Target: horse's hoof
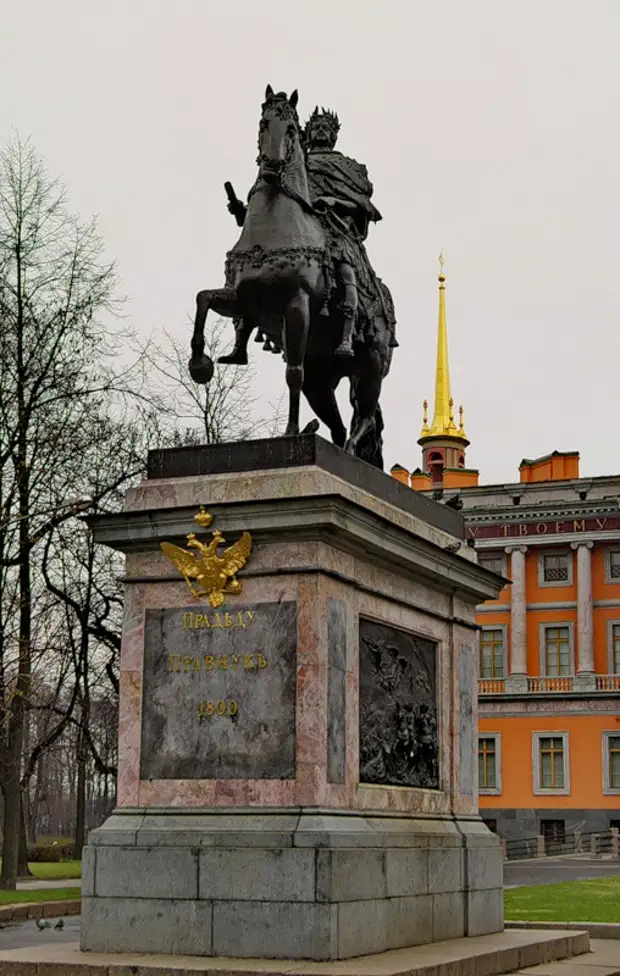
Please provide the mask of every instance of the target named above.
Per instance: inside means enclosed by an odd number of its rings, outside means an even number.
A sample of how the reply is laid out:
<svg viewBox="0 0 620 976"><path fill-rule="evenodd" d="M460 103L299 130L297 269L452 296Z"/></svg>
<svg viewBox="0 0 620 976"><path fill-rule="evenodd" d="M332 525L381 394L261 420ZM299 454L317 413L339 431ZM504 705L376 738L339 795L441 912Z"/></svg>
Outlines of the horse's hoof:
<svg viewBox="0 0 620 976"><path fill-rule="evenodd" d="M208 356L203 355L199 358L194 358L190 360L189 365L190 376L195 383L202 385L207 385L213 377L214 371L214 367L212 359Z"/></svg>
<svg viewBox="0 0 620 976"><path fill-rule="evenodd" d="M247 351L241 350L236 352L234 351L230 354L219 357L218 358L217 362L221 364L248 365L248 358Z"/></svg>

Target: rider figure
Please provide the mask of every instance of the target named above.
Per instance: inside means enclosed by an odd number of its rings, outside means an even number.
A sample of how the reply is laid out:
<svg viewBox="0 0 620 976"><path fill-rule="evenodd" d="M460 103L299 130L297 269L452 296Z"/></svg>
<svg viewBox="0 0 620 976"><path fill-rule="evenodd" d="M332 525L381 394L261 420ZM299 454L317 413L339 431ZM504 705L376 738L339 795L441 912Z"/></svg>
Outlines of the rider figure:
<svg viewBox="0 0 620 976"><path fill-rule="evenodd" d="M343 318L342 340L335 354L343 356L353 356L352 342L358 309L358 274L367 272L368 262L363 245L367 235L369 223L381 220L381 215L371 201L373 189L365 166L335 150L340 125L337 115L317 107L306 124L307 170L311 201L319 215L328 236L328 245L336 279L336 286L342 297L340 308Z"/></svg>
<svg viewBox="0 0 620 976"><path fill-rule="evenodd" d="M343 321L341 342L335 351L336 355L347 357L353 356L353 338L358 308L358 275L360 271L367 276L369 265L363 244L367 235L369 223L381 220L381 215L371 201L373 189L365 166L335 150L340 124L336 114L317 107L306 124L304 133L307 153L307 172L311 201L327 235L330 258L334 270L336 290L341 296L340 309ZM250 329L240 320L235 320L236 340L232 353L219 361L246 364L247 360L247 345ZM248 208L242 201L232 198L227 207L241 228Z"/></svg>

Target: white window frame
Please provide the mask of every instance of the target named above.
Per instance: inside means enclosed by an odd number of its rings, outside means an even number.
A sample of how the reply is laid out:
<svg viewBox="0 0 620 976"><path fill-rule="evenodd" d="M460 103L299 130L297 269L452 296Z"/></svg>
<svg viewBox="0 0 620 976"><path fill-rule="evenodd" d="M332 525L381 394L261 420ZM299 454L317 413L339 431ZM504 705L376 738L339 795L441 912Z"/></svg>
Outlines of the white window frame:
<svg viewBox="0 0 620 976"><path fill-rule="evenodd" d="M479 765L480 743L480 739L493 739L495 744L496 784L495 788L490 788L482 787L478 782L478 791L479 795L500 795L502 792L502 771L501 748L501 734L497 732L485 732L478 732L478 747L476 773L478 778Z"/></svg>
<svg viewBox="0 0 620 976"><path fill-rule="evenodd" d="M613 645L613 630L614 626L620 627L620 619L615 618L607 620L607 658L608 674L620 674L620 671L616 672L613 666L614 662Z"/></svg>
<svg viewBox="0 0 620 976"><path fill-rule="evenodd" d="M562 677L572 677L575 673L575 650L574 631L575 625L573 621L564 621L553 622L546 621L539 624L539 668L540 676L545 678ZM549 676L546 672L546 631L549 629L557 629L559 628L567 628L569 640L570 668L568 675Z"/></svg>
<svg viewBox="0 0 620 976"><path fill-rule="evenodd" d="M570 547L554 547L552 548L542 547L538 554L538 587L549 588L569 587L573 585L574 579L574 555ZM562 555L567 556L568 564L568 576L567 580L559 581L546 581L544 574L544 558L547 556L559 556Z"/></svg>
<svg viewBox="0 0 620 976"><path fill-rule="evenodd" d="M540 731L532 733L532 759L533 781L533 794L542 796L547 795L570 795L570 767L569 744L569 731L550 730L552 731ZM541 765L540 760L540 742L541 738L561 738L563 742L563 758L564 788L544 788L540 786Z"/></svg>
<svg viewBox="0 0 620 976"><path fill-rule="evenodd" d="M620 553L620 547L616 546L610 546L606 549L604 563L605 561L605 583L607 584L620 585L620 577L616 578L612 578L611 573L611 559L610 557L612 552L616 553Z"/></svg>
<svg viewBox="0 0 620 976"><path fill-rule="evenodd" d="M620 787L614 788L611 786L610 773L610 768L609 741L611 737L620 737L620 729L613 731L603 731L602 736L602 753L603 775L603 795L620 795Z"/></svg>
<svg viewBox="0 0 620 976"><path fill-rule="evenodd" d="M497 550L487 549L482 550L478 550L478 562L482 565L481 560L487 558L500 559L501 564L500 575L507 577L507 556L504 550L498 552Z"/></svg>
<svg viewBox="0 0 620 976"><path fill-rule="evenodd" d="M480 628L478 643L478 676L480 680L503 680L508 676L507 637L507 624L484 624ZM482 674L481 663L481 650L482 632L493 631L501 630L503 643L503 674L502 678L484 678Z"/></svg>

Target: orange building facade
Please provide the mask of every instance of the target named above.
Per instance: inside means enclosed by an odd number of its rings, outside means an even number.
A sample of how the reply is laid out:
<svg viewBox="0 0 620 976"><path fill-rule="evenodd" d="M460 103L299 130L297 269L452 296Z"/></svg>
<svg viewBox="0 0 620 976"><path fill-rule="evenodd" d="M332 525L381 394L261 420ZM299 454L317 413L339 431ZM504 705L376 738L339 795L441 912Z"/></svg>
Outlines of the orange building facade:
<svg viewBox="0 0 620 976"><path fill-rule="evenodd" d="M463 414L456 425L449 383L445 303L445 279L440 275L440 303L435 408L432 423L428 424L426 403L421 434L422 466L410 473L398 464L391 470L394 477L461 511L465 519L467 543L478 551L479 561L508 580L498 599L479 606L479 788L481 816L507 840L543 835L559 840L574 831L597 831L620 825L620 476L580 478L578 452L554 452L545 458L521 461L518 482L487 486L480 485L477 471L466 467Z"/></svg>

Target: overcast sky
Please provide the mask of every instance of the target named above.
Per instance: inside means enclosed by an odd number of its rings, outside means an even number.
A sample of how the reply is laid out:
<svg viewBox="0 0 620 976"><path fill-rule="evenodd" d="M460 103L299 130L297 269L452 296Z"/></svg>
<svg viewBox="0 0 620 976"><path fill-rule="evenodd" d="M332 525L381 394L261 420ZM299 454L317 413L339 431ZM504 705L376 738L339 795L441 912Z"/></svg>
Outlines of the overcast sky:
<svg viewBox="0 0 620 976"><path fill-rule="evenodd" d="M616 0L281 0L104 0L0 0L0 142L16 130L32 139L53 173L65 179L73 206L86 218L95 211L110 252L117 257L132 324L143 333L162 328L190 337L186 319L198 288L221 286L225 251L235 242L236 226L227 211L222 183L230 179L241 197L253 182L257 126L266 82L277 90L299 88L302 119L319 103L337 110L342 124L339 149L367 164L383 221L370 229L368 248L374 267L393 291L400 344L384 389L387 467L398 462L411 469L420 463L421 401L433 396L437 308L437 254L444 249L453 396L465 409L469 466L480 468L482 482L518 480L518 461L559 449L580 450L582 475L619 472L620 146L620 3ZM253 346L261 391L269 398L284 381L283 363Z"/></svg>

